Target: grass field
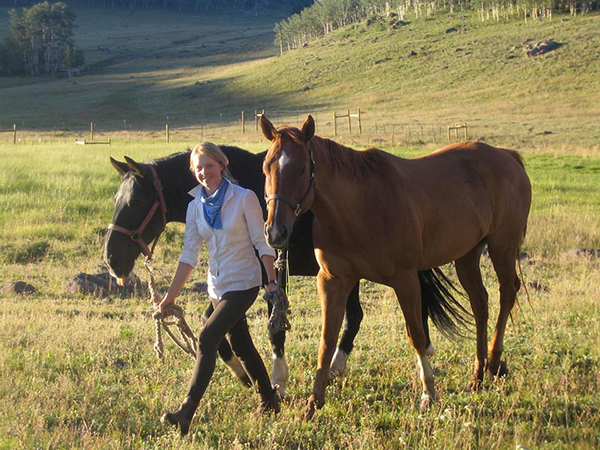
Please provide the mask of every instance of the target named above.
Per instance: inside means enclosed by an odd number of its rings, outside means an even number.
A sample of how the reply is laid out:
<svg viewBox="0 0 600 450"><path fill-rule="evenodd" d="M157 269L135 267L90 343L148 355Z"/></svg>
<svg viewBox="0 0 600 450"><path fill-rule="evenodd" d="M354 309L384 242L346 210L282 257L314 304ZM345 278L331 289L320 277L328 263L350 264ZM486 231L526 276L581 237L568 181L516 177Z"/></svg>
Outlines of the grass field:
<svg viewBox="0 0 600 450"><path fill-rule="evenodd" d="M593 118L598 116L600 92L600 16L596 13L575 17L555 16L555 20L480 22L474 13L439 14L426 18L408 18L409 24L393 30L385 19L368 27L365 22L347 27L305 47L279 56L273 41L273 25L285 14L278 11L258 17L246 14L196 14L159 11L126 11L75 5L77 22L76 40L86 54L91 69L81 77L70 79L41 78L33 79L0 78L0 130L17 123L24 131L70 135L84 133L92 120L99 131L162 130L168 117L172 126L199 135L203 127L227 127L238 130L241 111L265 110L279 125L283 120L295 123L308 113L315 113L320 134L332 134L332 111L362 108L364 140L388 145L392 142L443 142L447 125L468 122L472 137L517 148L598 152L600 133ZM545 55L528 59L523 50L528 44L552 38L564 45ZM0 8L0 25L7 24L6 8ZM346 123L340 123L340 132L346 134Z"/></svg>
<svg viewBox="0 0 600 450"><path fill-rule="evenodd" d="M600 259L569 255L572 249L600 247L600 157L525 152L528 173L532 179L534 199L522 264L525 282L538 284L539 290L529 287L529 302L523 292L504 346L510 370L508 379L488 380L480 393L470 395L461 390L469 380L475 345L473 336L453 344L434 331L436 382L441 399L425 415L418 412L420 388L414 357L405 337L403 319L390 289L364 282L361 295L365 316L345 377L329 386L326 405L309 424L299 420L314 377L321 314L312 278L293 277L291 289L292 327L286 348L291 369L289 393L278 418L257 416L258 397L239 385L220 363L199 411L190 437L183 439L157 421L161 414L180 403L193 362L169 343L165 361L156 360L152 348L154 332L147 298L104 300L65 292L65 282L81 271L93 273L100 262L103 233L112 216L112 198L120 179L108 162L108 155L121 159L124 153L140 161L182 150L191 142L171 145L143 142L90 149L67 143L16 145L0 145L3 163L0 167L0 286L19 279L35 285L41 291L32 297L0 293L0 449L17 448L366 448L514 448L519 445L532 449L593 448L600 447L600 318ZM156 265L161 290L166 288L181 249L182 225L171 224L159 247ZM264 359L269 359L265 303L258 300L249 313L253 337ZM186 289L180 299L196 331L206 300ZM490 328L498 311L496 283L489 260L483 259L483 275L490 294ZM392 149L398 155L414 157L427 151L421 147ZM260 151L261 144L240 142L240 146ZM202 281L205 275L197 271L193 280Z"/></svg>

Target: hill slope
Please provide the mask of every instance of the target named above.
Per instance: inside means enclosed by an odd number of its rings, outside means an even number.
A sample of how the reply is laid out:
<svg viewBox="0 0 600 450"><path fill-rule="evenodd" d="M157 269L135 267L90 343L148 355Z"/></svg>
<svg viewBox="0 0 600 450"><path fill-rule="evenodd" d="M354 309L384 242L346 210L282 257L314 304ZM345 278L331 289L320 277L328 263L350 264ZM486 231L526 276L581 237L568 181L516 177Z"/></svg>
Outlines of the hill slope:
<svg viewBox="0 0 600 450"><path fill-rule="evenodd" d="M104 128L122 129L124 118L137 128L158 129L168 115L180 125L196 125L200 122L237 121L242 109L290 110L321 114L322 133L330 132L332 109L362 108L366 128L373 129L375 125L416 123L440 130L453 123L469 122L473 137L513 146L598 147L600 131L596 125L600 105L600 14L541 21L479 22L475 15L447 14L418 19L392 29L388 19L352 25L306 47L280 55L272 42L272 25L279 17L256 18L233 15L196 15L146 11L121 13L100 8L78 10L78 43L84 48L94 71L76 80L0 80L0 95L3 99L0 123L24 122L26 127L60 128L62 120L73 128L82 127L91 120L102 121ZM523 48L528 44L552 38L563 46L542 56L526 57Z"/></svg>

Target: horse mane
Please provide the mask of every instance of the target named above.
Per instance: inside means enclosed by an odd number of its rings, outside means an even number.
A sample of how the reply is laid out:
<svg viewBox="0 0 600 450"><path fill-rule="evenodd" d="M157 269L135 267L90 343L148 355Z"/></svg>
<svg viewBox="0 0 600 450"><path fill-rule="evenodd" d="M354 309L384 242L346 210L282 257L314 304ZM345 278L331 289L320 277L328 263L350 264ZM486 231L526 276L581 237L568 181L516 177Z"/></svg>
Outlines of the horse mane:
<svg viewBox="0 0 600 450"><path fill-rule="evenodd" d="M185 152L181 152L149 161L148 163L156 167L157 173L163 184L164 194L166 198L167 204L175 204L181 201L181 193L185 194L199 183L189 169L189 163L190 149L188 148Z"/></svg>
<svg viewBox="0 0 600 450"><path fill-rule="evenodd" d="M319 166L325 167L329 173L343 175L359 180L369 178L375 175L380 176L390 168L390 157L395 158L394 156L375 148L369 148L365 150L357 150L347 147L329 139L314 135L309 143L309 147L313 152L318 161ZM302 137L302 131L295 128L289 127L279 131L279 133L291 139L298 144L303 144Z"/></svg>

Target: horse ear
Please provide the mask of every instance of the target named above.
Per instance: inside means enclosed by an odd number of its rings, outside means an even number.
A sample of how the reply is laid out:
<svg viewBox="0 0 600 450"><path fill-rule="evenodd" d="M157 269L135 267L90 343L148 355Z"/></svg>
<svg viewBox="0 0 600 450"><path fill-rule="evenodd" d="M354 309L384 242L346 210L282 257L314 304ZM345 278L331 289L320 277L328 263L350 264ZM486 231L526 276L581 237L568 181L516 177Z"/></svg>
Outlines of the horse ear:
<svg viewBox="0 0 600 450"><path fill-rule="evenodd" d="M134 174L142 178L144 177L143 168L142 170L142 165L136 162L132 159L127 156L124 156L125 160L129 169L134 172Z"/></svg>
<svg viewBox="0 0 600 450"><path fill-rule="evenodd" d="M110 157L110 161L114 168L123 176L130 170L129 166L126 163L118 161Z"/></svg>
<svg viewBox="0 0 600 450"><path fill-rule="evenodd" d="M261 116L261 128L264 136L270 141L274 141L278 133L274 126L273 125L267 118L263 113Z"/></svg>
<svg viewBox="0 0 600 450"><path fill-rule="evenodd" d="M314 135L315 131L315 125L314 120L310 114L307 118L302 125L302 130L304 137L304 142L307 143L311 140Z"/></svg>

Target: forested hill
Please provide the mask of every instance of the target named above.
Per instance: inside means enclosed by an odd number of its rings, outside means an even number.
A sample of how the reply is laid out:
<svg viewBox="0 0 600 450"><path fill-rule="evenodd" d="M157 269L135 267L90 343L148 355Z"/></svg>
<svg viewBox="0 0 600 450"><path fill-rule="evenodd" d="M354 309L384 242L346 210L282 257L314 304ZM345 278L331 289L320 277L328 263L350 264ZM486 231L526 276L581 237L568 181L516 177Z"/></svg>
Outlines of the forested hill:
<svg viewBox="0 0 600 450"><path fill-rule="evenodd" d="M143 9L168 9L180 11L197 11L236 10L258 10L268 8L283 8L293 13L298 12L303 8L312 4L312 0L90 0L86 2L81 2L77 0L65 1L68 4L79 3L94 6L100 6L112 8ZM9 7L28 7L38 2L34 0L0 0L0 6Z"/></svg>

